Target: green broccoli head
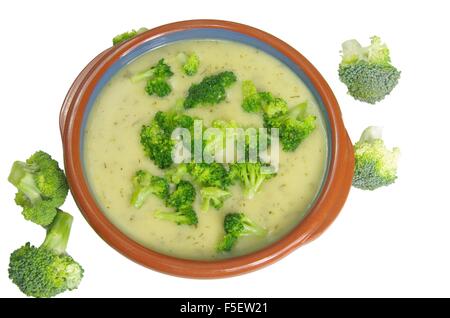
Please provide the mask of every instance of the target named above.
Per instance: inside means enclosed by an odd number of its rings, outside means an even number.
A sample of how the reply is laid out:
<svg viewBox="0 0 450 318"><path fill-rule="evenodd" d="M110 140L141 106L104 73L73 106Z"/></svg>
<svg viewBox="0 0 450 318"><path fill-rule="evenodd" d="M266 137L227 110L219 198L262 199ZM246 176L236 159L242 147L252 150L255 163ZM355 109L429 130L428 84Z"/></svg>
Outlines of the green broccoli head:
<svg viewBox="0 0 450 318"><path fill-rule="evenodd" d="M192 163L188 164L188 170L193 179L202 187L217 187L222 189L226 189L230 185L231 181L229 177L227 169L223 165L219 163L214 162L209 164L205 163Z"/></svg>
<svg viewBox="0 0 450 318"><path fill-rule="evenodd" d="M223 207L224 201L230 197L231 197L231 193L229 191L221 189L222 188L212 187L205 187L200 190L201 200L201 212L207 212L212 205L215 209L219 209Z"/></svg>
<svg viewBox="0 0 450 318"><path fill-rule="evenodd" d="M248 80L242 82L242 92L243 98L241 106L242 106L243 110L247 112L252 113L260 112L261 108L261 99L256 87L252 81Z"/></svg>
<svg viewBox="0 0 450 318"><path fill-rule="evenodd" d="M167 200L167 205L177 209L183 207L192 205L195 200L196 195L196 191L194 187L190 182L182 180L177 184L176 188L169 196Z"/></svg>
<svg viewBox="0 0 450 318"><path fill-rule="evenodd" d="M275 176L275 174L268 165L259 162L255 163L235 163L230 166L230 180L239 180L244 189L244 194L248 199L252 199L259 191L266 180L270 179Z"/></svg>
<svg viewBox="0 0 450 318"><path fill-rule="evenodd" d="M174 149L175 143L171 137L173 131L178 127L193 130L194 119L190 116L178 113L177 111L173 109L165 112L160 111L156 113L154 118L149 125L144 125L141 130L140 139L141 144L143 147L146 154L159 168L164 169L168 168L173 164L172 155L172 150Z"/></svg>
<svg viewBox="0 0 450 318"><path fill-rule="evenodd" d="M316 117L312 115L307 115L307 103L305 102L291 108L283 115L271 117L265 115L264 119L265 127L270 128L278 128L279 132L280 142L284 151L295 151L298 147L316 128Z"/></svg>
<svg viewBox="0 0 450 318"><path fill-rule="evenodd" d="M122 43L132 38L133 38L139 34L144 32L148 30L147 28L143 27L135 31L134 29L130 31L126 32L125 32L114 37L112 41L114 46Z"/></svg>
<svg viewBox="0 0 450 318"><path fill-rule="evenodd" d="M375 36L371 38L371 45L363 48L357 40L348 40L342 44L342 60L339 66L339 76L341 81L347 86L349 94L358 100L373 104L381 100L392 91L397 84L400 77L400 72L391 64L389 50L385 44L382 44L379 37Z"/></svg>
<svg viewBox="0 0 450 318"><path fill-rule="evenodd" d="M162 220L170 221L175 223L178 225L198 225L198 220L197 215L194 209L190 205L186 205L176 209L176 211L166 212L168 211L155 211L154 216L156 218Z"/></svg>
<svg viewBox="0 0 450 318"><path fill-rule="evenodd" d="M245 236L254 235L259 236L263 236L267 234L267 230L258 225L244 214L242 213L230 213L225 216L224 221L224 225L225 235L222 241L218 245L217 249L220 252L230 251L239 238Z"/></svg>
<svg viewBox="0 0 450 318"><path fill-rule="evenodd" d="M150 194L153 194L160 198L164 200L168 198L169 192L169 183L165 178L151 175L148 171L140 170L133 176L133 192L131 198L131 205L139 209L143 205Z"/></svg>
<svg viewBox="0 0 450 318"><path fill-rule="evenodd" d="M395 148L391 150L387 149L381 137L381 129L377 127L368 127L363 132L359 141L354 145L355 161L355 169L353 179L353 186L365 190L374 190L380 187L389 185L395 182L397 175L397 163L400 152L399 148Z"/></svg>
<svg viewBox="0 0 450 318"><path fill-rule="evenodd" d="M184 107L187 109L196 107L202 105L212 105L217 104L225 100L226 96L226 89L233 84L237 80L236 76L233 72L229 71L225 71L214 75L205 77L200 83L194 84L189 88L187 97L184 101Z"/></svg>
<svg viewBox="0 0 450 318"><path fill-rule="evenodd" d="M140 72L132 76L131 79L132 82L137 82L143 80L147 81L145 89L148 95L156 95L159 97L163 97L168 95L172 90L172 89L167 80L174 75L169 65L165 63L164 59L160 59L157 64L153 65L150 69Z"/></svg>
<svg viewBox="0 0 450 318"><path fill-rule="evenodd" d="M242 82L242 92L243 96L242 107L246 112L258 112L263 111L265 116L270 118L282 115L286 113L288 109L287 103L281 98L275 96L269 92L258 92L255 85L252 81L247 80Z"/></svg>
<svg viewBox="0 0 450 318"><path fill-rule="evenodd" d="M172 157L172 151L174 144L170 137L165 132L159 125L155 119L148 125L144 125L141 130L140 137L140 141L146 154L159 168L163 169L167 168L171 166L173 162Z"/></svg>
<svg viewBox="0 0 450 318"><path fill-rule="evenodd" d="M59 210L47 232L46 238L43 244L39 247L35 247L27 243L23 246L12 253L10 257L9 270L9 277L19 288L23 293L29 296L42 298L47 297L52 297L67 290L72 290L77 288L81 281L83 276L83 268L73 258L66 254L66 248L70 232L72 221L72 215Z"/></svg>
<svg viewBox="0 0 450 318"><path fill-rule="evenodd" d="M200 65L200 60L196 53L187 54L183 52L178 55L178 57L182 64L182 69L185 75L192 76L196 74Z"/></svg>
<svg viewBox="0 0 450 318"><path fill-rule="evenodd" d="M16 203L23 208L22 213L26 219L43 226L49 225L53 220L56 214L56 209L64 203L68 193L68 184L63 170L59 168L58 162L52 159L50 155L42 151L38 151L24 162L16 161L13 165L8 179L18 190L15 199Z"/></svg>

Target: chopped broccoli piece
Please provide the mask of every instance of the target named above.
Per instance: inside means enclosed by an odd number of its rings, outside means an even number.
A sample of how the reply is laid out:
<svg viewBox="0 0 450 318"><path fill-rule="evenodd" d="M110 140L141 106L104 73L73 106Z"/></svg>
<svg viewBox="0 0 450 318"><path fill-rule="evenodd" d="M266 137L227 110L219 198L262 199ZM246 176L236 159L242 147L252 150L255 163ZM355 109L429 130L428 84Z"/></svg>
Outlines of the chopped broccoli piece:
<svg viewBox="0 0 450 318"><path fill-rule="evenodd" d="M143 27L137 30L137 31L133 29L133 30L126 32L125 32L114 37L112 41L114 46L122 43L148 30L147 28Z"/></svg>
<svg viewBox="0 0 450 318"><path fill-rule="evenodd" d="M192 76L196 74L200 65L200 60L197 54L193 53L189 54L183 52L178 55L178 58L181 60L183 73L189 76Z"/></svg>
<svg viewBox="0 0 450 318"><path fill-rule="evenodd" d="M134 188L130 202L133 207L139 208L143 205L150 194L153 194L162 199L166 200L169 194L169 185L168 181L164 178L156 176L151 175L148 171L140 170L133 176L133 188Z"/></svg>
<svg viewBox="0 0 450 318"><path fill-rule="evenodd" d="M172 89L170 85L167 82L165 78L156 77L148 80L145 89L148 95L157 95L158 97L162 97L166 96L170 93Z"/></svg>
<svg viewBox="0 0 450 318"><path fill-rule="evenodd" d="M242 96L243 94L242 108L247 112L260 112L261 110L261 99L259 94L257 91L256 87L252 81L247 80L242 82Z"/></svg>
<svg viewBox="0 0 450 318"><path fill-rule="evenodd" d="M13 165L8 179L18 190L15 199L16 203L23 208L22 214L26 219L43 226L49 225L53 220L57 212L57 208L63 204L68 194L68 184L64 172L60 169L57 161L52 159L50 155L42 151L38 151L24 162L16 161Z"/></svg>
<svg viewBox="0 0 450 318"><path fill-rule="evenodd" d="M380 187L389 185L395 182L397 175L397 163L400 152L399 148L387 149L382 139L380 128L371 126L365 129L361 136L360 140L354 145L355 159L355 169L353 179L353 186L365 190L374 190Z"/></svg>
<svg viewBox="0 0 450 318"><path fill-rule="evenodd" d="M247 80L242 82L242 92L243 96L242 107L246 112L257 112L264 111L265 116L272 117L281 115L286 113L288 109L287 104L283 99L275 96L268 92L258 92L255 85L252 81Z"/></svg>
<svg viewBox="0 0 450 318"><path fill-rule="evenodd" d="M160 111L156 113L154 118L149 125L144 125L141 130L140 141L147 155L159 168L164 169L169 167L173 164L172 153L175 143L171 138L172 133L177 127L189 129L192 132L194 120L192 117L179 113L175 110L170 110L166 112Z"/></svg>
<svg viewBox="0 0 450 318"><path fill-rule="evenodd" d="M197 215L192 206L184 206L174 211L170 212L157 210L154 214L154 217L161 220L165 220L173 222L179 225L194 225L198 224L198 220Z"/></svg>
<svg viewBox="0 0 450 318"><path fill-rule="evenodd" d="M152 95L154 94L160 97L166 96L173 90L167 81L173 74L169 65L165 63L164 59L160 59L157 64L153 66L149 69L138 73L131 77L132 82L137 82L143 80L147 80L145 89L148 95Z"/></svg>
<svg viewBox="0 0 450 318"><path fill-rule="evenodd" d="M347 86L349 94L358 100L373 104L385 98L394 88L397 84L400 77L400 72L391 64L389 50L385 44L382 44L379 37L375 36L371 38L371 45L363 48L357 40L348 40L342 44L342 60L339 66L339 76L341 81Z"/></svg>
<svg viewBox="0 0 450 318"><path fill-rule="evenodd" d="M141 130L140 137L140 141L143 147L146 154L159 168L163 169L167 168L171 166L173 162L172 157L172 151L174 144L170 137L166 133L158 124L156 120L154 120L148 125L144 125Z"/></svg>
<svg viewBox="0 0 450 318"><path fill-rule="evenodd" d="M231 181L229 177L227 169L221 164L214 162L209 164L205 163L192 163L188 164L188 170L190 174L193 178L200 186L205 187L217 187L222 189L226 189L230 185Z"/></svg>
<svg viewBox="0 0 450 318"><path fill-rule="evenodd" d="M201 202L201 211L206 213L209 209L210 205L211 205L216 209L220 209L223 205L225 200L231 197L231 193L228 191L215 187L205 187L200 190L200 192L202 201Z"/></svg>
<svg viewBox="0 0 450 318"><path fill-rule="evenodd" d="M226 89L233 84L237 80L235 74L230 71L225 71L215 75L207 76L199 83L191 85L188 91L188 94L184 102L184 107L187 109L196 107L200 105L212 105L217 104L225 100L226 96Z"/></svg>
<svg viewBox="0 0 450 318"><path fill-rule="evenodd" d="M242 213L230 213L225 216L224 221L224 225L225 235L222 241L218 244L217 251L222 252L230 251L239 238L245 236L253 235L260 236L264 236L267 234L267 230L261 227L255 223L244 214Z"/></svg>
<svg viewBox="0 0 450 318"><path fill-rule="evenodd" d="M70 214L60 211L58 211L53 221L48 229L45 240L40 247L35 247L27 243L23 246L12 253L10 257L9 270L9 277L19 288L25 295L42 298L52 297L67 290L72 290L77 288L81 281L83 276L83 268L70 256L66 254L66 250L73 218Z"/></svg>
<svg viewBox="0 0 450 318"><path fill-rule="evenodd" d="M298 105L290 109L283 115L273 117L265 116L264 121L267 128L279 128L280 142L284 151L292 151L296 150L303 140L304 140L313 132L316 127L316 117L312 115L307 115L306 111L307 107L307 102Z"/></svg>
<svg viewBox="0 0 450 318"><path fill-rule="evenodd" d="M258 162L256 163L236 163L231 165L230 170L230 178L233 180L239 180L244 189L244 193L248 199L252 199L259 191L263 183L267 180L271 178L276 174L272 173L268 173L271 171L263 171L262 168L265 167L270 167Z"/></svg>
<svg viewBox="0 0 450 318"><path fill-rule="evenodd" d="M261 105L262 110L263 108L264 116L268 118L272 118L284 115L288 112L288 106L286 102L282 98L273 96L271 93L266 92L262 92L260 93Z"/></svg>
<svg viewBox="0 0 450 318"><path fill-rule="evenodd" d="M175 166L171 168L167 171L165 175L168 180L172 183L177 184L185 178L189 174L188 172L187 165L182 163Z"/></svg>
<svg viewBox="0 0 450 318"><path fill-rule="evenodd" d="M169 196L167 200L167 205L177 209L187 206L192 205L195 200L196 195L196 191L194 187L190 182L182 180L177 184L176 188Z"/></svg>
<svg viewBox="0 0 450 318"><path fill-rule="evenodd" d="M204 139L204 148L203 150L204 154L207 154L213 158L213 161L216 158L221 158L221 162L223 162L226 149L227 135L227 128L239 128L236 122L232 120L229 121L225 120L217 119L212 122L212 128L216 128L221 131L221 135L217 135L213 134L208 137ZM237 139L236 133L234 136L228 136L229 138L233 137L235 143Z"/></svg>

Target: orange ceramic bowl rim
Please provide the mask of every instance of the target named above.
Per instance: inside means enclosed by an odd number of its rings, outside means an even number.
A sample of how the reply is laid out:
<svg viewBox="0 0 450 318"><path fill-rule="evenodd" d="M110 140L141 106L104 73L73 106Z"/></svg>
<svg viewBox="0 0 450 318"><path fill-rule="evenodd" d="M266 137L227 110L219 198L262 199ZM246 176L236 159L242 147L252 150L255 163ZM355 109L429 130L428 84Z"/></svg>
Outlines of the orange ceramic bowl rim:
<svg viewBox="0 0 450 318"><path fill-rule="evenodd" d="M61 109L60 122L64 153L64 163L69 185L75 201L88 222L104 241L128 258L142 265L161 272L177 276L195 278L218 278L241 274L252 271L275 262L295 249L319 236L334 220L343 206L350 190L354 167L353 148L344 126L338 103L332 91L322 76L309 61L293 48L279 39L261 30L245 25L227 21L215 20L191 20L167 24L147 31L120 45L106 50L89 63L74 82L68 93ZM320 95L328 115L330 126L330 161L326 178L321 191L309 212L297 226L281 239L262 249L246 255L228 259L211 261L191 260L165 255L149 249L130 239L108 220L98 205L89 189L88 182L84 177L80 147L82 122L89 98L97 82L102 75L118 58L143 42L174 32L189 30L197 28L217 28L234 31L255 38L268 44L286 56L302 69Z"/></svg>

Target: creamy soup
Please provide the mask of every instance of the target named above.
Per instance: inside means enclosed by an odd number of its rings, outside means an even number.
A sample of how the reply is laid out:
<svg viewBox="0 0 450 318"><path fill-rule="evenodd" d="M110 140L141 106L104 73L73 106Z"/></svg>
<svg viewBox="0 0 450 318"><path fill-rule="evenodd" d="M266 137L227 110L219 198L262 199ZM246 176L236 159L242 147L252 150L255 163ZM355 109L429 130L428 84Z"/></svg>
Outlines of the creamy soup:
<svg viewBox="0 0 450 318"><path fill-rule="evenodd" d="M88 118L84 139L85 172L97 200L108 219L126 235L137 242L153 250L180 258L210 260L238 256L258 250L281 238L300 222L305 215L320 189L326 168L327 156L326 133L320 111L314 98L303 82L281 62L269 55L256 49L239 43L211 40L191 40L178 42L156 49L138 58L122 69L112 78L99 95ZM238 81L227 90L226 100L218 105L200 107L188 110L186 114L203 118L207 125L214 119L234 120L243 126L262 127L262 116L243 112L242 107L241 81L252 80L260 90L267 91L284 98L291 107L306 100L309 104L308 112L317 116L317 129L293 152L280 151L280 163L278 175L263 184L261 191L251 200L244 198L239 184L231 187L232 196L220 210L211 209L207 212L199 212L199 194L194 204L199 220L197 226L180 225L154 218L153 213L156 209L168 210L160 199L151 195L140 210L130 206L130 197L133 189L131 180L137 169L145 169L160 177L165 173L156 167L144 154L139 137L141 127L149 122L157 111L170 109L180 97L185 96L190 85L201 81L204 76L217 73L224 70L230 70L236 74ZM265 237L251 236L240 238L230 253L217 253L216 245L224 236L223 222L225 214L238 211L244 213L256 223L269 231ZM168 81L174 90L166 97L148 96L144 90L145 82L131 83L130 75L149 68L162 58L171 66L174 74ZM194 52L199 56L201 63L198 73L190 77L183 74L177 56L180 52Z"/></svg>

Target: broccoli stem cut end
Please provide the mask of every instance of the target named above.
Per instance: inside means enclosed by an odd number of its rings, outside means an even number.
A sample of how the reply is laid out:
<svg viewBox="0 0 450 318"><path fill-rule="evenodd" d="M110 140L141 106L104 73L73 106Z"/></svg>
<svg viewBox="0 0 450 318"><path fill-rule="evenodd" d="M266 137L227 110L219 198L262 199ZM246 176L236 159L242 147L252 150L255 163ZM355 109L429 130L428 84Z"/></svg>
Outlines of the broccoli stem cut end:
<svg viewBox="0 0 450 318"><path fill-rule="evenodd" d="M73 217L69 214L60 210L59 209L55 218L50 226L47 231L46 237L41 247L50 250L59 255L64 254L66 250L73 220Z"/></svg>

